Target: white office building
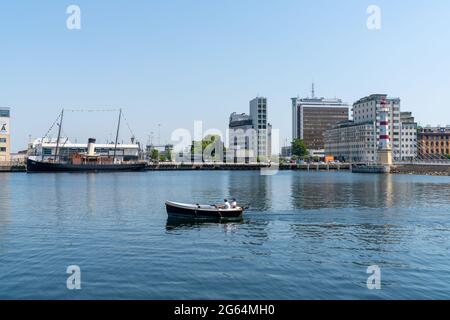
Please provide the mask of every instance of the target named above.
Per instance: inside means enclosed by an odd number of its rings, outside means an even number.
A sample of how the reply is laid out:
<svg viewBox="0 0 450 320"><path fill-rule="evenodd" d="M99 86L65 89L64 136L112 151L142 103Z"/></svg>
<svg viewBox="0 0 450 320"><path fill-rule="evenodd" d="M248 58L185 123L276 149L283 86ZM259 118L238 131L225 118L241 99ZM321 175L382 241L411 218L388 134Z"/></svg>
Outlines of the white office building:
<svg viewBox="0 0 450 320"><path fill-rule="evenodd" d="M353 104L353 121L345 122L339 124L328 130L325 135L325 154L334 156L337 159L355 162L378 162L377 151L380 147L380 111L383 106L388 107L388 126L389 146L392 150L393 160L398 161L411 159L417 155L417 124L414 123L414 119L410 113L403 113L403 117L400 111L400 98L390 98L384 94L375 94L362 98Z"/></svg>
<svg viewBox="0 0 450 320"><path fill-rule="evenodd" d="M268 141L269 131L271 127L267 120L268 111L267 110L267 98L263 97L257 97L250 101L250 116L252 120L253 124L253 128L257 133L257 157L262 158L268 158L271 154L271 150L268 149L269 145Z"/></svg>
<svg viewBox="0 0 450 320"><path fill-rule="evenodd" d="M375 128L374 122L368 121L369 122L355 123L354 121L348 120L336 124L325 132L325 146L326 154L334 156L335 159L344 162L375 162L377 156Z"/></svg>
<svg viewBox="0 0 450 320"><path fill-rule="evenodd" d="M418 155L418 145L417 134L418 126L411 112L401 112L401 132L400 137L401 135L400 154L400 160L405 161L410 161L416 159Z"/></svg>
<svg viewBox="0 0 450 320"><path fill-rule="evenodd" d="M397 161L401 159L400 140L401 129L400 116L400 98L389 98L384 94L374 94L363 98L354 103L353 108L353 119L355 123L360 123L370 121L374 122L376 127L377 141L377 147L380 146L380 142L379 138L380 134L380 112L383 102L389 110L388 115L389 126L388 127L388 133L390 140L390 147L392 150L393 159Z"/></svg>
<svg viewBox="0 0 450 320"><path fill-rule="evenodd" d="M250 115L244 113L240 114L234 113L230 115L229 126L229 141L228 158L234 158L234 162L245 160L245 162L255 162L259 159L261 161L269 158L272 153L271 147L272 127L268 122L267 111L267 98L262 97L258 97L250 101Z"/></svg>
<svg viewBox="0 0 450 320"><path fill-rule="evenodd" d="M0 110L0 162L5 162L10 161L10 109L8 108L1 107Z"/></svg>

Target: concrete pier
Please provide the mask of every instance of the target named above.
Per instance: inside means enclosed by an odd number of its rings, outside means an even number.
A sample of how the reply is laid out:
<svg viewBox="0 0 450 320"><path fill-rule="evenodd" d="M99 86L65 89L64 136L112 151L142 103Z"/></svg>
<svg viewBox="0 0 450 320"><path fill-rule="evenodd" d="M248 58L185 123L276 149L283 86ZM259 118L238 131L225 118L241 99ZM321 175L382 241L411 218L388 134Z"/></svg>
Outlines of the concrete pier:
<svg viewBox="0 0 450 320"><path fill-rule="evenodd" d="M146 168L146 170L153 171L183 170L260 170L266 168L277 168L280 170L300 170L309 171L314 168L314 171L331 171L350 170L350 165L348 164L282 164L278 166L277 164L238 164L218 163L214 164L202 163L185 163L181 164L169 163L161 163L157 164L149 164Z"/></svg>
<svg viewBox="0 0 450 320"><path fill-rule="evenodd" d="M398 165L393 165L391 168L391 173L396 174L408 174L425 175L446 176L450 176L450 164L402 164Z"/></svg>
<svg viewBox="0 0 450 320"><path fill-rule="evenodd" d="M14 165L8 164L0 164L0 172L26 172L26 166L23 164Z"/></svg>

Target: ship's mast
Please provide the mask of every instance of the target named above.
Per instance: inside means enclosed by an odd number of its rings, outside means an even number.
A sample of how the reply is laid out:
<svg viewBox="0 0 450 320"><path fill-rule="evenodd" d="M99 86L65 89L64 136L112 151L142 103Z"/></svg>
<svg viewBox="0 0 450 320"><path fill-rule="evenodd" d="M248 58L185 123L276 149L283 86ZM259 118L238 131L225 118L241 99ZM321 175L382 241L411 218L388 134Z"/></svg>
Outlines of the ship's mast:
<svg viewBox="0 0 450 320"><path fill-rule="evenodd" d="M61 135L62 125L63 123L64 109L62 109L60 118L61 117L59 125L58 134L56 145L55 154L55 161L57 157L59 162L60 159L59 154L59 143Z"/></svg>
<svg viewBox="0 0 450 320"><path fill-rule="evenodd" d="M115 142L114 153L113 159L113 163L115 163L116 158L116 154L118 141L120 125L122 113L122 109L120 109L119 113L119 117L117 129Z"/></svg>

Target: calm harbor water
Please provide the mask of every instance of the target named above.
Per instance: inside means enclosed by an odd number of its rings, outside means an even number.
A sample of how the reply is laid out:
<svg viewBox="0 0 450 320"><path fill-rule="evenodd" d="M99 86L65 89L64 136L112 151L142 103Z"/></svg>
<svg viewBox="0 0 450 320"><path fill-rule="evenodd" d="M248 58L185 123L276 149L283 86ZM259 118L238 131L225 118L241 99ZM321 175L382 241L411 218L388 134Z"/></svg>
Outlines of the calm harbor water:
<svg viewBox="0 0 450 320"><path fill-rule="evenodd" d="M0 298L7 299L317 299L450 299L450 177L435 177L404 175L386 176L323 172L282 172L274 176L260 176L258 172L164 172L85 174L0 174ZM208 203L218 202L225 197L234 197L251 207L241 223L216 224L210 223L198 224L168 221L164 206L164 200ZM81 290L66 289L66 267L77 264L81 269ZM367 270L372 264L381 267L381 290L367 290Z"/></svg>

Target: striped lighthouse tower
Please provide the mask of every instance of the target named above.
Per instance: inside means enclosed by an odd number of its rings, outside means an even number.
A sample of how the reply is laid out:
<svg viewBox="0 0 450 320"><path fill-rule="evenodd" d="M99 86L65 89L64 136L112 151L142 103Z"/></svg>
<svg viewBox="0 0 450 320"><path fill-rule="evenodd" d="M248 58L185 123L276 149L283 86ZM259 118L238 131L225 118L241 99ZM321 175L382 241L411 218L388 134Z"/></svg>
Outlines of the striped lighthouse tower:
<svg viewBox="0 0 450 320"><path fill-rule="evenodd" d="M387 98L383 97L380 103L380 110L379 114L380 118L380 134L379 138L380 142L379 147L382 150L386 149L390 149L389 123L389 108L387 104L386 99Z"/></svg>
<svg viewBox="0 0 450 320"><path fill-rule="evenodd" d="M379 162L384 165L392 165L392 151L390 142L389 127L389 112L390 110L385 97L383 97L380 103L379 115L380 119L379 127L380 131L379 140L379 148L378 152L379 158Z"/></svg>

